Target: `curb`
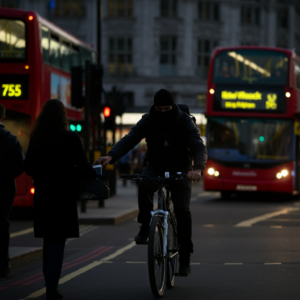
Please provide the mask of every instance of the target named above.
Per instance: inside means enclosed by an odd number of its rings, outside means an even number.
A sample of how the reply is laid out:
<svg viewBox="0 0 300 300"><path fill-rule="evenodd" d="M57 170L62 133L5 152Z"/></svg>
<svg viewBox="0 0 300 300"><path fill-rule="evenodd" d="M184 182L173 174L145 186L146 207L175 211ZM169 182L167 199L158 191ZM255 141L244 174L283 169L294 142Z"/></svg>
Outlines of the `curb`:
<svg viewBox="0 0 300 300"><path fill-rule="evenodd" d="M83 224L100 225L116 225L124 222L130 219L135 218L138 214L139 209L135 209L135 210L129 212L115 217L107 218L101 217L103 218L79 218L79 224Z"/></svg>
<svg viewBox="0 0 300 300"><path fill-rule="evenodd" d="M26 253L21 254L10 258L11 266L14 267L15 267L22 264L41 258L42 256L43 249L41 248L37 248L39 249L32 250Z"/></svg>

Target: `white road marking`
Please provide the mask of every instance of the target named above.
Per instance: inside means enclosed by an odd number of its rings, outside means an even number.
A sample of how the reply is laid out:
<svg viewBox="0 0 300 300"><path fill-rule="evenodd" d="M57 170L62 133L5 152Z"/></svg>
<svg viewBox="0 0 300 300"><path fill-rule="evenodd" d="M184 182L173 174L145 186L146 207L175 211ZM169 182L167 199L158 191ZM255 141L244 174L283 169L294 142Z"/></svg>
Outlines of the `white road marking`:
<svg viewBox="0 0 300 300"><path fill-rule="evenodd" d="M243 263L224 263L224 265L243 265Z"/></svg>
<svg viewBox="0 0 300 300"><path fill-rule="evenodd" d="M271 263L264 263L264 265L280 265L283 263L279 262L275 262Z"/></svg>
<svg viewBox="0 0 300 300"><path fill-rule="evenodd" d="M105 257L100 260L92 262L86 266L79 269L67 275L60 279L59 284L62 284L69 281L74 278L96 267L113 259L134 247L136 245L135 242L132 242L126 246L122 248L121 248L112 254ZM26 297L25 299L28 299L37 298L46 293L46 288L42 288Z"/></svg>
<svg viewBox="0 0 300 300"><path fill-rule="evenodd" d="M13 233L10 234L10 238L13 238L18 236L25 235L34 231L33 227L23 230Z"/></svg>
<svg viewBox="0 0 300 300"><path fill-rule="evenodd" d="M218 196L221 194L217 192L201 192L203 193L199 193L198 196L199 198L209 196Z"/></svg>
<svg viewBox="0 0 300 300"><path fill-rule="evenodd" d="M279 225L271 225L270 228L279 229L281 229L283 227Z"/></svg>
<svg viewBox="0 0 300 300"><path fill-rule="evenodd" d="M79 229L79 233L80 237L81 237L86 234L98 228L100 226L86 225L82 226L80 226ZM67 244L72 241L78 238L69 238L71 239L67 239L66 245Z"/></svg>
<svg viewBox="0 0 300 300"><path fill-rule="evenodd" d="M146 264L146 262L136 261L126 261L126 263L131 264Z"/></svg>
<svg viewBox="0 0 300 300"><path fill-rule="evenodd" d="M259 222L264 221L273 217L280 215L287 214L292 211L295 211L300 210L300 208L288 208L275 212L266 214L253 218L246 220L235 225L235 227L250 227L254 224Z"/></svg>
<svg viewBox="0 0 300 300"><path fill-rule="evenodd" d="M219 193L217 192L200 192L202 193L198 193L197 197L193 197L191 198L191 202L193 202L199 199L199 198L208 197L206 196L211 196L216 197L214 196L219 196Z"/></svg>

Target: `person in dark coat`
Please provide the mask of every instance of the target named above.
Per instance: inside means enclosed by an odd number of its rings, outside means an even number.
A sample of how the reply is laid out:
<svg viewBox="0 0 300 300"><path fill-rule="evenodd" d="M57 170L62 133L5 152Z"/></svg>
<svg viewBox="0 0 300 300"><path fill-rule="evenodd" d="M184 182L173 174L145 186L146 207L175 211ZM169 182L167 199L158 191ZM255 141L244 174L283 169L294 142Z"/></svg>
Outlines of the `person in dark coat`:
<svg viewBox="0 0 300 300"><path fill-rule="evenodd" d="M132 128L128 135L124 137L108 152L107 156L101 157L93 164L101 164L104 166L109 163L114 163L143 139L146 138L148 150L145 158L146 162L146 166L141 174L152 177L163 176L165 172L175 173L178 172L187 173L187 178L193 181L198 180L206 166L207 156L207 151L200 136L199 131L189 115L181 110L174 102L172 94L165 89L161 89L154 95L154 104L151 108L149 114L144 115L140 121ZM183 275L187 275L191 272L190 257L190 253L193 253L192 232L192 224L190 208L191 188L191 182L187 180L182 180L169 184L178 226L178 236L180 247L180 268L179 272ZM138 200L139 204L139 209L138 222L142 224L140 231L135 238L136 244L143 244L147 243L149 232L149 225L151 217L150 211L153 210L153 197L154 193L157 189L157 184L147 179L142 179L139 184ZM192 168L192 160L194 160L194 171Z"/></svg>
<svg viewBox="0 0 300 300"><path fill-rule="evenodd" d="M62 102L56 99L47 101L35 123L32 131L30 135L31 138L25 160L25 172L33 178L35 190L34 199L34 232L35 238L44 238L43 249L43 271L47 292L47 299L62 299L62 295L58 291L58 284L62 267L65 243L67 238L74 238L79 237L79 230L77 208L76 201L79 195L78 183L79 177L92 179L97 175L89 164L83 148L81 140L77 133L69 131L67 125L66 111Z"/></svg>
<svg viewBox="0 0 300 300"><path fill-rule="evenodd" d="M7 276L10 272L11 268L9 256L9 248L10 234L9 229L10 223L9 219L12 205L14 200L16 190L15 179L24 172L24 157L20 143L17 138L5 129L3 122L5 120L6 108L0 103L0 276Z"/></svg>

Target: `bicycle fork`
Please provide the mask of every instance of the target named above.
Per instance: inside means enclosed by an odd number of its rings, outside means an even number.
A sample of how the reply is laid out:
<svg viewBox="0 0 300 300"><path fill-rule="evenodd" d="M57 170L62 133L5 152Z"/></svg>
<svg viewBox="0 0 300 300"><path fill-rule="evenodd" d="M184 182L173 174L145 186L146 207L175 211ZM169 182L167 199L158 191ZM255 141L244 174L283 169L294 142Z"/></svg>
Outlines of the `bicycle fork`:
<svg viewBox="0 0 300 300"><path fill-rule="evenodd" d="M167 248L168 236L168 216L169 212L168 211L160 210L154 211L156 212L151 211L152 218L157 215L163 218L163 237L164 235L163 242L163 257L166 258L168 250Z"/></svg>

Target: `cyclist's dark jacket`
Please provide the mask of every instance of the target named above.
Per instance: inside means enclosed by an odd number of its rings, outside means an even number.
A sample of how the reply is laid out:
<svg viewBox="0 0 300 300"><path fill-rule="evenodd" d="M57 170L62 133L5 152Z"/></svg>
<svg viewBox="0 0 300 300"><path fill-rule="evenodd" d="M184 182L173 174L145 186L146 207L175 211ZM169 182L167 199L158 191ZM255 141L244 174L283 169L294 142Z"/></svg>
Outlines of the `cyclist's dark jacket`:
<svg viewBox="0 0 300 300"><path fill-rule="evenodd" d="M170 130L165 134L155 121L154 116L154 106L152 106L149 113L144 115L136 125L132 127L129 133L124 137L111 149L107 155L112 157L111 163L113 164L130 150L144 138L146 139L148 149L146 157L146 163L153 167L159 173L167 171L172 172L186 172L192 169L192 158L194 161L194 169L200 169L204 171L207 159L207 151L200 136L199 131L191 119L189 115L179 109L176 103L173 107L175 115L174 121L170 126ZM167 141L167 147L165 145Z"/></svg>

